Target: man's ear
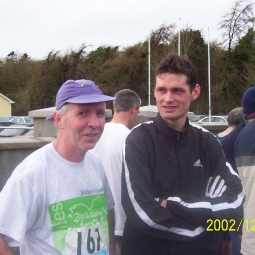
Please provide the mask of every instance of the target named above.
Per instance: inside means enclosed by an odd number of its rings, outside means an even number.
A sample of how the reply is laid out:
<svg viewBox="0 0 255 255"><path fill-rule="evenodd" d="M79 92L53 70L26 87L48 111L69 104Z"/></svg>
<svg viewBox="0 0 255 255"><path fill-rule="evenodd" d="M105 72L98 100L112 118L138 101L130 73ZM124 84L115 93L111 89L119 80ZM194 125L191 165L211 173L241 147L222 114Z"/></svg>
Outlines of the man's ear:
<svg viewBox="0 0 255 255"><path fill-rule="evenodd" d="M200 88L199 84L196 84L192 92L192 100L195 100L199 97L200 93Z"/></svg>
<svg viewBox="0 0 255 255"><path fill-rule="evenodd" d="M56 125L60 130L62 127L62 119L60 115L55 111L54 114L54 120Z"/></svg>
<svg viewBox="0 0 255 255"><path fill-rule="evenodd" d="M136 111L136 105L134 105L131 109L130 113L131 111L131 114L134 114Z"/></svg>

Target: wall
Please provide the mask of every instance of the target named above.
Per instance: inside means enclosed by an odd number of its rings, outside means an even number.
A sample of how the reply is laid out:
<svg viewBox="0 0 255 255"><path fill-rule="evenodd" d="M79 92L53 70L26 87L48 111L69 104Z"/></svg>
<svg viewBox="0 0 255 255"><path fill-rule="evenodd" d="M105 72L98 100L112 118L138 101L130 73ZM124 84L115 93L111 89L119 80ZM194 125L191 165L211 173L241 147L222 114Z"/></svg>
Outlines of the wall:
<svg viewBox="0 0 255 255"><path fill-rule="evenodd" d="M54 138L0 138L0 163L1 161L0 168L0 191L1 191L7 180L10 176L12 172L19 163L26 157L34 151L43 146L54 140Z"/></svg>

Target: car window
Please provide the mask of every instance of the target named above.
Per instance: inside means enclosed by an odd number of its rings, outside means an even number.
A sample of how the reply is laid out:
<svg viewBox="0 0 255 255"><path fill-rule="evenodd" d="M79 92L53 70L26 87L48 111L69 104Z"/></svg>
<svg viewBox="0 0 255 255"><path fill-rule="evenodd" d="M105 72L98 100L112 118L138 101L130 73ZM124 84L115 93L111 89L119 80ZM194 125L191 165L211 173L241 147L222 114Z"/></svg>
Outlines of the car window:
<svg viewBox="0 0 255 255"><path fill-rule="evenodd" d="M224 118L219 117L215 117L215 122L226 122L222 119Z"/></svg>

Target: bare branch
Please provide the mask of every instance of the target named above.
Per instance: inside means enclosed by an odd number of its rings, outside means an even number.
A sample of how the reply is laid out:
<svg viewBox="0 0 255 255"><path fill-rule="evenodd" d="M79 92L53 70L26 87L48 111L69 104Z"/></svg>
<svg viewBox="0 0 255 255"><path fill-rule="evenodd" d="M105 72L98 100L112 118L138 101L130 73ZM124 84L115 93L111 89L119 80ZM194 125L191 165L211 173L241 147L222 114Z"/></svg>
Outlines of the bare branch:
<svg viewBox="0 0 255 255"><path fill-rule="evenodd" d="M246 34L250 26L254 26L255 22L255 18L253 15L253 7L254 3L251 2L247 3L247 0L237 0L234 4L234 6L223 16L223 20L219 23L219 28L223 30L222 35L224 41L228 42L228 50L230 51L232 47L234 47L238 42L241 37L245 34Z"/></svg>

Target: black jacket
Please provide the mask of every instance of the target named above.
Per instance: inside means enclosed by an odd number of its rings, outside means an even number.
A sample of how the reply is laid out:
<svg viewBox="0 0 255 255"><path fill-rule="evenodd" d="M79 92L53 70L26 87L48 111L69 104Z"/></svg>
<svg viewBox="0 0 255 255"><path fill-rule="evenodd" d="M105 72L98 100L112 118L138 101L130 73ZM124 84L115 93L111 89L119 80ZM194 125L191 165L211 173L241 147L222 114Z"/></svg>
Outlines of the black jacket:
<svg viewBox="0 0 255 255"><path fill-rule="evenodd" d="M239 177L226 161L219 142L214 135L199 126L190 124L187 118L187 132L178 132L168 127L159 114L154 121L142 124L132 130L126 140L125 157L122 178L122 204L126 214L129 227L133 227L145 235L172 241L190 241L200 237L212 228L216 219L220 220L220 225L224 219L231 225L230 220L241 221L243 213L244 192ZM167 198L167 208L160 206L160 200ZM210 181L209 189L206 187ZM212 226L208 227L212 221Z"/></svg>

